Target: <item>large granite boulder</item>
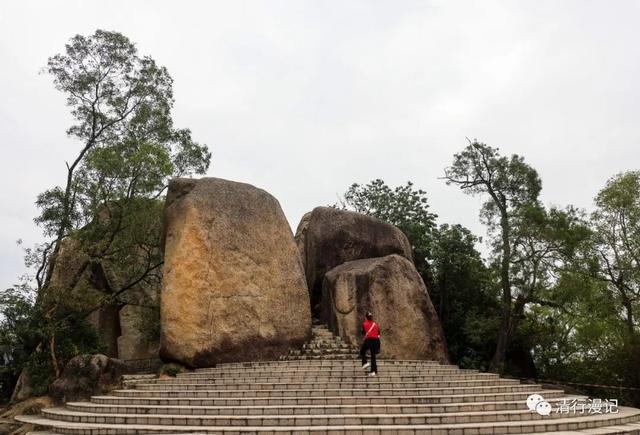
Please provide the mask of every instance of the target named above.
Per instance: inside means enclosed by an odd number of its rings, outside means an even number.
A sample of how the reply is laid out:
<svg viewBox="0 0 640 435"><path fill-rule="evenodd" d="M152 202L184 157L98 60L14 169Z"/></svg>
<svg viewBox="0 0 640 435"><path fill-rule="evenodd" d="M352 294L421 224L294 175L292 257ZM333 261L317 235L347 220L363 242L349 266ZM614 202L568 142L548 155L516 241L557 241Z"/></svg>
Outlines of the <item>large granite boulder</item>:
<svg viewBox="0 0 640 435"><path fill-rule="evenodd" d="M329 271L325 276L322 291L321 315L332 331L351 344L359 346L362 340L361 325L367 311L371 311L380 328L382 345L382 354L385 358L398 359L426 359L448 362L448 355L444 335L442 328L423 281L411 261L401 256L394 254L385 257L352 261L343 264Z"/></svg>
<svg viewBox="0 0 640 435"><path fill-rule="evenodd" d="M52 398L58 402L86 400L92 396L102 394L121 384L123 374L133 373L133 368L122 361L117 359L113 359L101 354L90 355L86 354L74 357L67 363L60 377L50 385L49 392Z"/></svg>
<svg viewBox="0 0 640 435"><path fill-rule="evenodd" d="M191 367L206 367L221 362L271 359L286 353L293 346L299 346L310 336L311 320L307 288L299 255L288 223L277 200L266 192L251 185L213 178L198 179L175 179L170 182L166 203L165 218L164 266L161 299L161 357L166 360L178 362Z"/></svg>
<svg viewBox="0 0 640 435"><path fill-rule="evenodd" d="M308 286L311 296L311 305L315 312L321 298L322 281L326 272L346 262L361 259L381 257L393 254L398 254L412 261L412 252L410 243L404 233L396 227L373 217L354 212L328 207L317 207L303 217L297 229L295 238L303 261Z"/></svg>

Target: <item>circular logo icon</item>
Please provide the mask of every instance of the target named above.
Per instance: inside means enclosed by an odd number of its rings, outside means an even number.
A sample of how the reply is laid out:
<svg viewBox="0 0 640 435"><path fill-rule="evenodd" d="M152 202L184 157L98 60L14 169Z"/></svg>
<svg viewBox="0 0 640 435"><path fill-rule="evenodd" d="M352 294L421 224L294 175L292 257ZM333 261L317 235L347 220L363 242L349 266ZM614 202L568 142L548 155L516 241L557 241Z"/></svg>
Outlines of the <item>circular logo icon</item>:
<svg viewBox="0 0 640 435"><path fill-rule="evenodd" d="M526 402L527 406L530 411L535 411L537 406L539 402L544 402L544 398L539 394L531 394L526 400Z"/></svg>
<svg viewBox="0 0 640 435"><path fill-rule="evenodd" d="M544 401L542 401L537 404L535 409L538 414L543 416L547 416L551 414L551 406L548 402Z"/></svg>

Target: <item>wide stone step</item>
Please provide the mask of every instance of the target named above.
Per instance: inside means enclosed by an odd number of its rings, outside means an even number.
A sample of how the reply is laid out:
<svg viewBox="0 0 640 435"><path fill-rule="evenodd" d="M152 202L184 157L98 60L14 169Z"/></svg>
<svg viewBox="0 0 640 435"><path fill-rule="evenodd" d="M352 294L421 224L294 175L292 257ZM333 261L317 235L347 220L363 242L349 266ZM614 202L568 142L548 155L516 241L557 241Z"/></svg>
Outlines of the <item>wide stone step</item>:
<svg viewBox="0 0 640 435"><path fill-rule="evenodd" d="M183 426L333 426L356 425L394 425L413 424L422 425L476 423L481 423L503 421L524 421L548 419L577 417L579 415L564 415L553 413L546 417L527 409L471 412L430 413L382 414L336 414L314 415L198 415L150 414L120 414L80 412L66 408L52 408L43 410L43 416L53 420L84 423L99 423L129 425L135 424L152 425L161 424Z"/></svg>
<svg viewBox="0 0 640 435"><path fill-rule="evenodd" d="M306 375L285 375L281 376L256 374L249 376L228 376L218 377L184 376L171 379L153 379L141 381L126 381L133 386L141 383L210 383L214 384L225 383L262 382L336 382L351 381L362 378L369 379L367 372L362 371L353 375L346 375L338 374L333 376L323 375L310 376ZM385 374L381 375L373 379L376 379L395 382L400 381L452 381L490 379L496 380L501 379L495 374L486 374L482 373L472 374L428 375L421 375L413 373L409 374Z"/></svg>
<svg viewBox="0 0 640 435"><path fill-rule="evenodd" d="M66 404L67 408L80 412L115 414L144 414L189 415L312 415L339 414L406 414L429 413L474 412L517 410L523 410L524 406L523 400L516 401L470 402L439 404L364 404L347 405L343 404L331 405L258 405L248 406L244 405L222 406L153 405L117 404L103 404L84 402L71 402ZM547 395L550 404L555 408L560 402L560 398L552 398ZM583 399L583 396L572 396L565 399Z"/></svg>
<svg viewBox="0 0 640 435"><path fill-rule="evenodd" d="M300 374L287 374L285 373L281 376L263 373L258 373L243 376L239 375L229 376L191 375L187 374L171 379L150 379L142 381L127 381L134 385L138 383L157 382L186 382L203 383L220 381L229 382L290 382L313 381L321 382L326 381L333 381L338 382L357 379L368 376L367 372L362 370L345 376L342 372L331 375L320 373L314 375ZM376 378L391 381L436 381L482 379L500 379L496 373L455 373L443 375L441 374L424 374L413 372L408 373L385 373Z"/></svg>
<svg viewBox="0 0 640 435"><path fill-rule="evenodd" d="M154 374L125 374L122 376L124 381L131 380L137 380L152 379L158 377Z"/></svg>
<svg viewBox="0 0 640 435"><path fill-rule="evenodd" d="M619 414L608 414L593 416L580 416L564 418L550 418L522 421L511 421L435 424L411 424L411 418L405 416L409 421L405 424L393 424L331 425L269 426L199 426L196 433L299 433L303 432L326 433L388 433L392 431L407 433L461 435L476 435L482 433L526 433L571 431L626 425L640 421L640 410L621 407ZM51 427L55 433L74 434L96 434L105 435L116 434L163 433L163 434L193 432L195 427L186 425L168 425L162 422L158 425L134 424L86 423L60 421L42 417L22 416L18 420L40 426Z"/></svg>
<svg viewBox="0 0 640 435"><path fill-rule="evenodd" d="M333 348L326 347L328 348L321 348L305 349L299 353L302 355L327 356L331 356L334 354L342 355L349 354L353 358L358 354L347 348L341 348L337 347Z"/></svg>
<svg viewBox="0 0 640 435"><path fill-rule="evenodd" d="M348 367L320 367L268 368L250 368L245 370L213 369L179 373L177 377L188 376L212 376L230 374L238 375L245 374L267 374L273 376L281 374L299 373L308 374L313 376L323 374L332 376L341 373L354 375L362 372L362 368L360 364L356 366ZM479 370L463 369L452 367L414 368L410 367L404 367L382 366L378 365L378 370L380 373L395 374L443 374L460 373L464 374L479 373Z"/></svg>
<svg viewBox="0 0 640 435"><path fill-rule="evenodd" d="M334 349L351 350L355 350L355 348L343 342L338 342L316 341L318 342L313 342L303 345L302 349Z"/></svg>
<svg viewBox="0 0 640 435"><path fill-rule="evenodd" d="M260 372L262 371L223 373L210 373L206 374L202 373L184 374L178 376L173 379L180 380L211 380L215 379L266 378L282 377L291 378L348 378L357 379L368 376L370 368L364 370L360 368L348 370L337 370L289 371L281 371L280 373L273 371ZM458 376L483 375L474 371L458 371L454 370L442 371L383 370L378 367L378 376L381 378L388 378L413 376L416 377L434 377L438 379L457 379ZM143 381L126 381L131 384L146 383Z"/></svg>
<svg viewBox="0 0 640 435"><path fill-rule="evenodd" d="M290 396L272 397L268 396L260 397L221 397L207 398L179 397L166 397L154 395L142 396L95 396L90 399L92 403L100 404L176 406L265 406L346 405L404 404L402 405L466 403L506 401L519 401L523 403L530 394L543 394L546 399L558 398L564 395L563 390L549 390L533 389L528 391L503 393L478 394L416 395L393 396L389 395L353 396Z"/></svg>
<svg viewBox="0 0 640 435"><path fill-rule="evenodd" d="M373 386L380 388L409 389L416 388L453 388L485 386L491 386L520 385L520 381L507 379L491 379L428 381L424 380L412 381L391 381L381 377L364 377L360 380L349 379L342 381L315 381L311 380L303 382L257 382L253 381L243 382L226 382L222 380L214 380L198 383L187 381L180 382L162 381L155 383L137 383L134 388L141 390L209 390L213 387L219 387L225 389L265 390L270 389L276 390L287 389L327 389L344 388L348 389L359 388L369 388Z"/></svg>
<svg viewBox="0 0 640 435"><path fill-rule="evenodd" d="M251 377L276 377L280 376L287 377L360 377L366 375L370 368L365 372L361 367L342 370L336 369L292 370L294 371L286 370L277 371L273 370L263 371L257 370L244 372L240 371L227 372L191 373L178 374L177 379L211 379L228 378ZM378 367L378 372L380 376L438 376L443 377L463 375L476 375L480 373L476 371L471 371L450 369L428 370L410 370L382 368Z"/></svg>
<svg viewBox="0 0 640 435"><path fill-rule="evenodd" d="M142 397L151 391L155 394L170 397L215 397L282 396L286 395L297 396L347 396L358 396L376 394L393 395L418 394L435 395L458 394L472 394L527 391L533 389L540 389L540 385L530 384L495 385L470 387L422 388L386 388L373 384L372 385L360 388L289 389L285 388L275 389L240 389L178 390L165 389L161 390L141 390L137 389L129 390L114 390L113 394L120 396L127 396Z"/></svg>
<svg viewBox="0 0 640 435"><path fill-rule="evenodd" d="M323 354L312 355L300 354L302 355L286 356L281 357L281 361L285 361L289 362L294 361L306 361L325 360L327 356ZM350 354L332 354L331 358L338 360L353 360L354 354L348 353Z"/></svg>
<svg viewBox="0 0 640 435"><path fill-rule="evenodd" d="M275 367L294 367L298 365L307 367L312 366L355 366L361 363L353 359L348 361L329 359L325 359L311 362L305 361L293 361L289 362L275 361L242 362L234 363L223 363L219 364L214 368L202 368L196 369L197 372L214 370L220 368L237 368L264 367L268 366ZM437 361L425 360L396 360L380 359L378 363L381 366L398 366L407 367L418 366L422 367L427 366L442 366L455 367L455 366L439 364Z"/></svg>

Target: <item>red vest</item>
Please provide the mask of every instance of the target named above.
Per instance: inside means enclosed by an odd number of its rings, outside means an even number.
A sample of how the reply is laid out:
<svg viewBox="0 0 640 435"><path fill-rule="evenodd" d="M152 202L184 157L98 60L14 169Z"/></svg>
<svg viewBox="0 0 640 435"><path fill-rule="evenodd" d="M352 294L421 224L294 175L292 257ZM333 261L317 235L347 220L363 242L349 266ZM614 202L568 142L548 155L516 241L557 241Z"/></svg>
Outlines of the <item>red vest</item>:
<svg viewBox="0 0 640 435"><path fill-rule="evenodd" d="M365 338L379 338L379 329L377 323L374 322L370 320L365 320L363 323L363 328L365 335L366 333ZM366 332L370 330L370 332Z"/></svg>

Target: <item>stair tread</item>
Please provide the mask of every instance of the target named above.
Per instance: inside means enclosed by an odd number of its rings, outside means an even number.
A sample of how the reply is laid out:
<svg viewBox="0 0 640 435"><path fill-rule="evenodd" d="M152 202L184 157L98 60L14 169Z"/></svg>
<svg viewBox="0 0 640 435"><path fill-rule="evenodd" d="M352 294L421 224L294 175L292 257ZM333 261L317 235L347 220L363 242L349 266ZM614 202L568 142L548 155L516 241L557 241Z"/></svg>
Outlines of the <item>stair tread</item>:
<svg viewBox="0 0 640 435"><path fill-rule="evenodd" d="M488 427L535 426L570 424L592 421L596 419L603 421L619 420L632 417L640 417L640 410L626 407L619 407L619 413L598 415L584 417L579 415L575 417L520 421L465 423L459 423L428 425L362 425L352 426L348 425L338 426L242 426L242 431L264 431L295 430L299 431L308 430L326 430L341 427L347 430L351 428L379 430L395 430L408 429L412 430L429 429L479 428ZM149 429L161 431L172 430L192 430L194 426L176 425L159 425L79 423L54 420L38 416L18 416L16 420L41 426L107 429ZM206 430L222 431L232 429L238 431L239 426L200 426L199 429Z"/></svg>
<svg viewBox="0 0 640 435"><path fill-rule="evenodd" d="M196 397L188 397L180 398L176 397L154 396L150 395L148 396L92 396L95 398L104 398L120 400L134 399L143 400L193 400L202 400L208 398ZM379 395L374 397L375 399L396 398L402 397L407 398L444 397L464 397L485 396L486 394L441 394L437 395L427 396L422 395L390 396ZM349 396L345 395L343 396L280 396L276 398L281 399L303 400L308 399L324 399L326 400L351 398L358 399L361 397L355 396ZM530 391L524 391L519 393L532 393L530 394L541 393L547 394L556 393L563 393L563 390L545 390L538 388ZM217 397L212 399L230 400L255 399L255 397L244 398L232 397ZM508 395L512 393L493 393L490 395ZM143 390L152 393L158 393L158 391L150 390ZM258 399L268 399L268 397L259 397Z"/></svg>
<svg viewBox="0 0 640 435"><path fill-rule="evenodd" d="M491 405L495 406L504 405L523 405L522 401L513 401L462 402L458 402L439 404L415 404L411 405L401 404L365 404L343 405L208 405L201 406L179 405L141 405L101 404L89 402L68 402L67 405L71 406L93 408L110 408L125 409L129 408L152 409L162 409L209 410L227 409L240 410L271 409L318 409L333 408L352 409L385 408L425 407L441 408L454 408L468 406L482 407ZM547 401L553 403L561 401L563 399L582 399L586 396L564 396L561 398L552 398Z"/></svg>

